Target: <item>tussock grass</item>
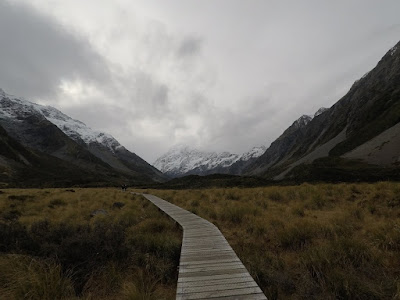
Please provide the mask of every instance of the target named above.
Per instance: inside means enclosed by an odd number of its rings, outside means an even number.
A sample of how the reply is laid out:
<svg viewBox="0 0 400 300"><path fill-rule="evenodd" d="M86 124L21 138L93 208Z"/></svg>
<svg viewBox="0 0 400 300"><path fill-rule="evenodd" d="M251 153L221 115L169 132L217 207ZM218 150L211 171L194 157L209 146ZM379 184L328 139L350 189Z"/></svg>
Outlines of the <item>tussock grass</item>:
<svg viewBox="0 0 400 300"><path fill-rule="evenodd" d="M195 209L196 214L214 223L218 226L252 275L266 294L271 299L400 299L400 183L390 182L382 182L374 184L304 184L297 186L238 189L167 190L149 190L149 192L189 210Z"/></svg>
<svg viewBox="0 0 400 300"><path fill-rule="evenodd" d="M1 294L4 299L41 299L45 300L62 299L71 299L74 295L74 291L72 281L72 274L63 272L61 265L53 262L47 262L44 260L38 260L29 256L19 255L0 255L0 264L1 274L0 272Z"/></svg>
<svg viewBox="0 0 400 300"><path fill-rule="evenodd" d="M121 192L116 189L74 189L74 192L65 189L27 190L10 189L0 192L0 299L11 299L174 299L181 242L181 232L170 219L160 212L143 197ZM115 209L115 202L124 203L122 207ZM93 214L97 210L101 213Z"/></svg>

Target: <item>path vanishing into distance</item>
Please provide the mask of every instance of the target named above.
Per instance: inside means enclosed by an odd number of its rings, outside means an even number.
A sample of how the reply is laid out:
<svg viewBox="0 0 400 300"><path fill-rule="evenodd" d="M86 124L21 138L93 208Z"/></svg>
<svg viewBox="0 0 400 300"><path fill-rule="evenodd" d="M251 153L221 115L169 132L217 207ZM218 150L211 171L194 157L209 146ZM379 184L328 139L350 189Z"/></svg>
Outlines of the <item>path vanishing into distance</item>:
<svg viewBox="0 0 400 300"><path fill-rule="evenodd" d="M207 299L256 300L267 299L220 231L215 225L204 219L179 207L153 195L147 194L141 194L182 226L183 230L183 237L180 260L176 300L201 299Z"/></svg>

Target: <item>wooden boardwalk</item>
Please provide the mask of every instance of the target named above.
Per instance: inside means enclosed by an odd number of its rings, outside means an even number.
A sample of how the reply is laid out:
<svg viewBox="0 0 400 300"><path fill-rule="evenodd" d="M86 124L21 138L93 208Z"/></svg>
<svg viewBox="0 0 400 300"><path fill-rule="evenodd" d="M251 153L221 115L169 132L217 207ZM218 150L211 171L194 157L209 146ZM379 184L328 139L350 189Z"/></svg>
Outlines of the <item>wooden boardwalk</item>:
<svg viewBox="0 0 400 300"><path fill-rule="evenodd" d="M182 226L183 230L183 239L180 260L176 300L197 299L210 299L215 300L219 299L256 300L267 299L219 230L216 226L198 216L153 195L143 194L143 196L153 203Z"/></svg>

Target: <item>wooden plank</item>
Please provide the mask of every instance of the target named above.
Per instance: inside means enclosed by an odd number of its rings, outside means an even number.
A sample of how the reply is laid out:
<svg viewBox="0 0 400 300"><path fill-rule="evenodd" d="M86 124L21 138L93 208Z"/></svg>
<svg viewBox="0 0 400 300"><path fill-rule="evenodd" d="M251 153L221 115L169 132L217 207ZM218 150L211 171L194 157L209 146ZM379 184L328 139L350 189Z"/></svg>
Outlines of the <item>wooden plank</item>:
<svg viewBox="0 0 400 300"><path fill-rule="evenodd" d="M246 272L240 272L242 273L233 274L229 274L215 275L207 277L178 277L178 284L181 282L202 281L207 280L232 279L235 278L243 278L248 279L248 278L252 279L250 275Z"/></svg>
<svg viewBox="0 0 400 300"><path fill-rule="evenodd" d="M199 299L210 298L210 299L214 298L230 296L233 300L235 296L240 295L245 295L258 294L262 292L258 286L257 287L253 287L227 290L217 291L212 290L203 292L193 293L190 292L188 293L177 294L177 300L179 295L183 297L179 299L185 299L190 300Z"/></svg>
<svg viewBox="0 0 400 300"><path fill-rule="evenodd" d="M146 198L177 222L183 229L183 237L180 260L178 282L176 299L183 300L196 299L203 300L207 299L214 300L222 299L243 300L265 300L267 299L240 260L218 228L213 224L204 219L153 195L142 194Z"/></svg>
<svg viewBox="0 0 400 300"><path fill-rule="evenodd" d="M254 280L249 276L247 277L241 277L226 279L227 278L221 279L206 280L198 281L200 280L184 282L185 286L188 287L197 287L210 286L226 284L246 283L247 282L254 282Z"/></svg>
<svg viewBox="0 0 400 300"><path fill-rule="evenodd" d="M219 291L238 289L246 288L250 288L257 287L257 284L253 281L246 281L248 282L236 283L224 283L217 285L197 286L190 286L186 287L177 293L183 293L182 290L186 293L198 293L202 292Z"/></svg>

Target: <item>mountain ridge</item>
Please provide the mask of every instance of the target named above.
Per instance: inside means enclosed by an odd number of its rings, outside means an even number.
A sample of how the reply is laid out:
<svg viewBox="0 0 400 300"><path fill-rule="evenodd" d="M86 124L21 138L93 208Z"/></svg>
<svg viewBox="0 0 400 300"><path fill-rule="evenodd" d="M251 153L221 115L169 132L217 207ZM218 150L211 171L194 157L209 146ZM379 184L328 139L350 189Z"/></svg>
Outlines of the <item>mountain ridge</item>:
<svg viewBox="0 0 400 300"><path fill-rule="evenodd" d="M291 172L302 165L312 165L314 161L324 158L332 158L332 161L340 162L341 167L352 163L349 159L359 160L367 170L372 162L366 155L355 155L349 156L345 154L363 145L393 127L400 122L400 54L397 50L400 45L400 42L386 53L374 68L353 84L349 91L330 108L322 111L301 127L291 126L286 130L271 145L265 153L244 170L244 175L254 175L277 179L287 179L296 175ZM331 172L335 164L330 164L330 169L325 172ZM400 143L396 149L400 154ZM386 138L382 143L391 142ZM384 155L378 151L374 155ZM396 158L395 156L391 165L395 164ZM305 172L299 172L303 177Z"/></svg>
<svg viewBox="0 0 400 300"><path fill-rule="evenodd" d="M154 166L169 176L174 177L180 177L188 175L207 175L217 173L230 174L229 170L236 165L246 162L261 155L265 150L265 146L254 147L250 150L240 155L227 152L220 152L200 151L185 145L175 145L153 163Z"/></svg>
<svg viewBox="0 0 400 300"><path fill-rule="evenodd" d="M135 178L139 180L162 181L166 180L166 176L135 154L129 151L110 135L102 132L93 130L80 121L71 118L53 107L41 105L7 94L1 89L0 96L0 124L11 137L26 147L71 163L81 168L83 167L91 171L106 174L116 173L123 178Z"/></svg>

